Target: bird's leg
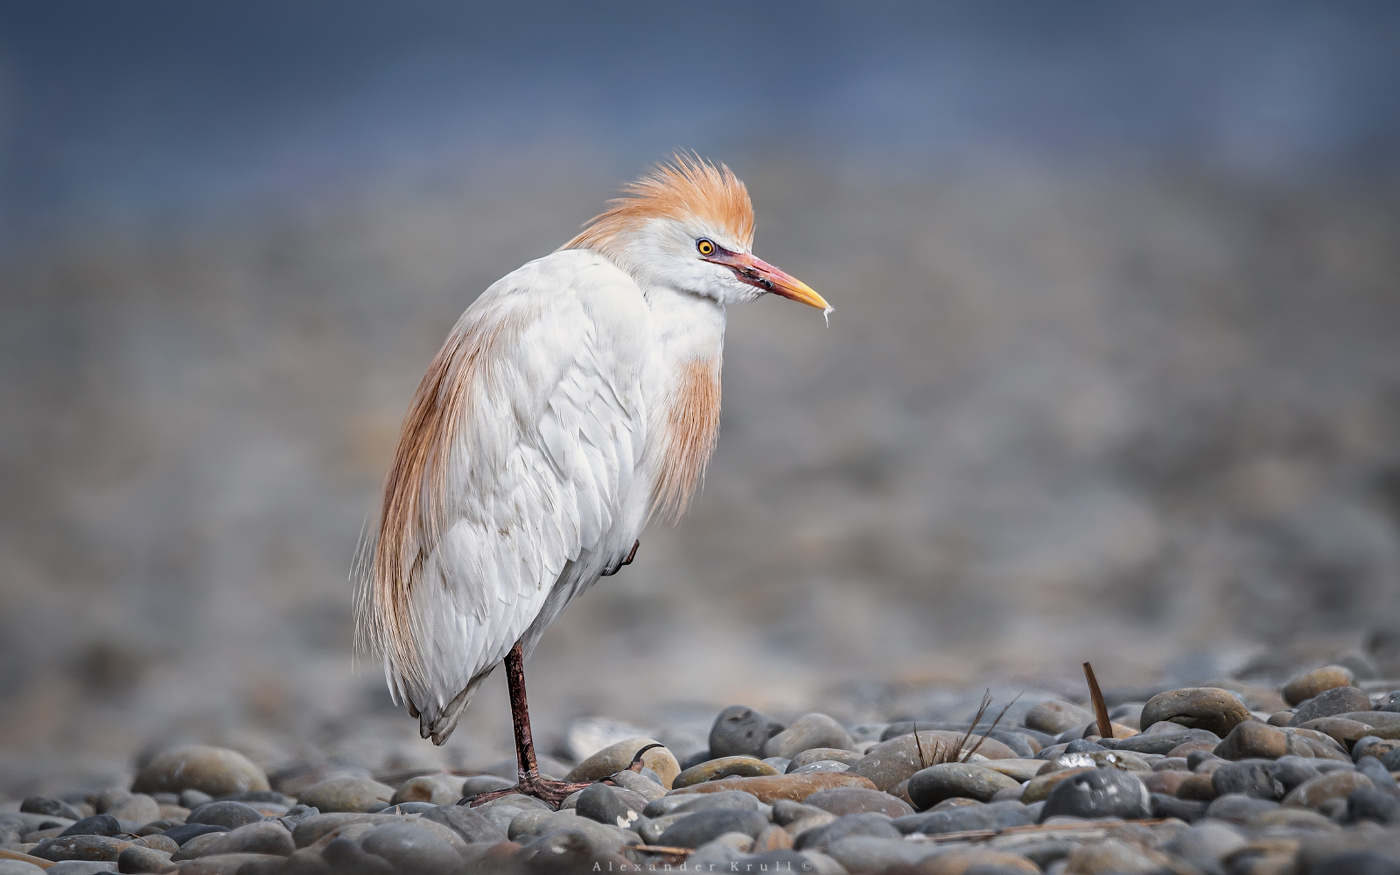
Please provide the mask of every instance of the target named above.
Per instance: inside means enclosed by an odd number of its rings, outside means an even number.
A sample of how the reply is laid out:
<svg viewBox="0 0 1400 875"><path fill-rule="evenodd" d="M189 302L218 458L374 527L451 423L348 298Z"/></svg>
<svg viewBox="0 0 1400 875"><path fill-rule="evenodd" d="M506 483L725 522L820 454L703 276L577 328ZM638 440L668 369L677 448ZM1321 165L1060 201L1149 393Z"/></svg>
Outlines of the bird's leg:
<svg viewBox="0 0 1400 875"><path fill-rule="evenodd" d="M533 796L556 808L569 795L588 786L592 782L568 782L546 779L539 774L530 725L524 678L522 645L517 642L504 660L509 691L518 765L518 784L513 787L481 794L464 801L473 806L507 795L518 794Z"/></svg>

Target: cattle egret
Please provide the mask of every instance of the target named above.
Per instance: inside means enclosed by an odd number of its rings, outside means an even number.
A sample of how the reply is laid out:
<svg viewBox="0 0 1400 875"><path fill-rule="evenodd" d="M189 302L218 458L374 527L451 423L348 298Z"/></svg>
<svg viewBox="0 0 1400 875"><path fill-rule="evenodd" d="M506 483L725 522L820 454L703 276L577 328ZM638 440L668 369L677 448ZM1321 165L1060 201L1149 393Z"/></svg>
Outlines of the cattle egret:
<svg viewBox="0 0 1400 875"><path fill-rule="evenodd" d="M727 167L679 154L632 184L565 246L504 276L467 308L416 388L384 487L377 530L368 537L356 605L361 648L381 656L390 692L419 722L422 737L444 744L475 691L501 661L506 664L519 768L517 789L555 804L579 786L540 777L530 732L522 666L546 628L586 588L632 561L647 521L678 519L701 479L719 427L721 354L727 307L770 293L831 312L815 290L750 253L755 221L746 188Z"/></svg>

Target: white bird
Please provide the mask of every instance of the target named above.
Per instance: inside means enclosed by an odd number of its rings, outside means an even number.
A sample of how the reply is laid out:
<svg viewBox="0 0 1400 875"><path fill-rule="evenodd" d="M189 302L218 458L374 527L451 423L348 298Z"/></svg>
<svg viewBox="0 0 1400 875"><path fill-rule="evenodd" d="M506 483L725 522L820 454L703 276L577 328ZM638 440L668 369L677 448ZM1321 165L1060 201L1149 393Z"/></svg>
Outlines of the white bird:
<svg viewBox="0 0 1400 875"><path fill-rule="evenodd" d="M381 656L390 691L419 720L422 737L444 744L476 689L500 662L507 667L519 767L519 789L556 804L576 787L540 777L530 734L522 667L547 625L593 583L630 562L649 519L678 519L698 485L716 440L720 416L720 366L727 307L771 293L832 312L824 299L805 284L750 254L755 220L746 187L726 167L681 154L632 184L565 246L502 277L467 308L429 367L411 402L384 488L377 532L368 539L356 602L360 646Z"/></svg>

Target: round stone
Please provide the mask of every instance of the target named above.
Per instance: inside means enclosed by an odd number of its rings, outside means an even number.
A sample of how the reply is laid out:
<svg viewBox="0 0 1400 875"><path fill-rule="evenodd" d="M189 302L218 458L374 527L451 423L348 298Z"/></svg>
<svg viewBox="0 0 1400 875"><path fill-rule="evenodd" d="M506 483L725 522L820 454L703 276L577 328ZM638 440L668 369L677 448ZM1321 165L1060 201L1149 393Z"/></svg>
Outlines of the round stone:
<svg viewBox="0 0 1400 875"><path fill-rule="evenodd" d="M1400 862L1390 856L1375 851L1352 851L1331 855L1320 860L1308 869L1309 875L1400 875Z"/></svg>
<svg viewBox="0 0 1400 875"><path fill-rule="evenodd" d="M1077 726L1082 726L1095 719L1093 713L1079 706L1060 701L1050 700L1034 706L1027 711L1023 722L1026 727L1053 735L1057 735Z"/></svg>
<svg viewBox="0 0 1400 875"><path fill-rule="evenodd" d="M116 818L107 814L101 814L81 819L61 832L59 836L114 836L124 832Z"/></svg>
<svg viewBox="0 0 1400 875"><path fill-rule="evenodd" d="M665 846L696 848L726 833L737 832L754 838L768 823L767 818L759 812L728 809L710 809L686 815L666 829L659 838L658 843Z"/></svg>
<svg viewBox="0 0 1400 875"><path fill-rule="evenodd" d="M682 771L673 781L672 788L679 789L708 781L731 777L752 777L779 774L779 770L759 759L749 756L730 756L710 760Z"/></svg>
<svg viewBox="0 0 1400 875"><path fill-rule="evenodd" d="M207 746L193 746L166 752L155 757L139 772L131 788L134 792L151 794L161 792L181 793L186 790L198 790L216 798L254 790L269 790L270 786L264 772L242 754L229 749Z"/></svg>
<svg viewBox="0 0 1400 875"><path fill-rule="evenodd" d="M1229 794L1217 798L1210 803L1205 812L1207 817L1243 826L1248 824L1259 815L1279 808L1278 802L1250 797L1238 794Z"/></svg>
<svg viewBox="0 0 1400 875"><path fill-rule="evenodd" d="M191 824L187 823L164 831L161 835L181 846L193 839L206 834L229 831L227 827L210 824Z"/></svg>
<svg viewBox="0 0 1400 875"><path fill-rule="evenodd" d="M771 804L781 799L800 801L820 790L839 787L859 787L874 789L873 783L865 778L844 772L840 773L810 773L798 775L778 775L747 778L727 778L703 783L675 791L675 795L698 793L709 793L736 790L751 794L764 803Z"/></svg>
<svg viewBox="0 0 1400 875"><path fill-rule="evenodd" d="M1077 773L1057 785L1047 798L1041 816L1042 822L1051 817L1063 815L1087 818L1119 817L1124 819L1147 818L1150 812L1150 802L1148 792L1141 782L1131 774L1113 769L1093 769Z"/></svg>
<svg viewBox="0 0 1400 875"><path fill-rule="evenodd" d="M911 777L915 772L951 758L963 737L962 733L939 730L921 730L916 734L903 735L875 745L844 774L857 775L870 779L878 789L889 791ZM1016 759L1015 753L1004 744L991 738L983 740L977 752L989 759ZM968 747L976 742L969 740Z"/></svg>
<svg viewBox="0 0 1400 875"><path fill-rule="evenodd" d="M1337 686L1324 691L1298 705L1297 709L1289 725L1298 726L1315 719L1349 713L1369 710L1371 706L1369 697L1358 688L1350 686Z"/></svg>
<svg viewBox="0 0 1400 875"><path fill-rule="evenodd" d="M804 751L814 748L835 748L850 751L854 746L852 739L841 724L829 716L818 713L809 713L797 719L787 728L768 739L763 748L764 756L791 758Z"/></svg>
<svg viewBox="0 0 1400 875"><path fill-rule="evenodd" d="M1394 713L1400 711L1400 691L1394 691L1382 696L1377 703L1373 706L1373 710L1377 711Z"/></svg>
<svg viewBox="0 0 1400 875"><path fill-rule="evenodd" d="M595 783L584 789L579 796L575 808L578 816L602 823L627 829L639 819L639 811L626 804L620 796L605 784Z"/></svg>
<svg viewBox="0 0 1400 875"><path fill-rule="evenodd" d="M1201 687L1167 691L1153 697L1145 704L1140 721L1147 727L1164 720L1192 729L1203 729L1223 737L1241 723L1251 719L1250 713L1244 704L1230 692L1219 688Z"/></svg>
<svg viewBox="0 0 1400 875"><path fill-rule="evenodd" d="M1246 721L1238 724L1229 732L1215 749L1215 755L1228 760L1237 760L1251 758L1277 759L1289 753L1289 737L1282 729L1255 721Z"/></svg>
<svg viewBox="0 0 1400 875"><path fill-rule="evenodd" d="M395 793L394 788L366 777L345 776L323 780L303 790L297 801L301 804L317 808L320 812L365 812L388 803Z"/></svg>
<svg viewBox="0 0 1400 875"><path fill-rule="evenodd" d="M131 842L108 836L92 835L88 834L57 837L45 839L28 851L32 856L55 862L71 860L115 862L122 851L131 846Z"/></svg>
<svg viewBox="0 0 1400 875"><path fill-rule="evenodd" d="M583 782L600 780L628 768L638 751L647 745L658 744L654 739L638 737L618 742L595 753L570 771L564 780L572 782ZM664 787L669 788L680 771L679 763L669 749L662 747L653 747L643 755L643 766L655 773Z"/></svg>
<svg viewBox="0 0 1400 875"><path fill-rule="evenodd" d="M413 777L401 784L389 801L391 805L413 802L425 802L434 805L442 805L453 804L463 797L464 778L449 774L432 774Z"/></svg>
<svg viewBox="0 0 1400 875"><path fill-rule="evenodd" d="M764 746L768 739L782 730L782 726L755 710L741 705L733 705L721 711L711 728L708 741L710 757L745 756L761 757Z"/></svg>
<svg viewBox="0 0 1400 875"><path fill-rule="evenodd" d="M794 847L799 850L812 849L823 850L832 843L848 836L868 836L897 839L903 835L893 825L889 817L878 813L867 812L839 817L826 825L802 833L794 842Z"/></svg>
<svg viewBox="0 0 1400 875"><path fill-rule="evenodd" d="M384 859L400 870L414 872L449 872L460 866L462 862L460 855L450 844L422 827L411 822L381 824L362 838L361 847L367 852Z"/></svg>
<svg viewBox="0 0 1400 875"><path fill-rule="evenodd" d="M1211 782L1215 796L1237 793L1257 798L1275 800L1282 799L1287 791L1283 783L1277 776L1274 762L1260 759L1225 763L1210 774Z"/></svg>
<svg viewBox="0 0 1400 875"><path fill-rule="evenodd" d="M1356 679L1351 669L1338 665L1326 665L1298 675L1288 681L1282 689L1283 698L1288 705L1296 706L1312 698L1329 689L1354 686Z"/></svg>
<svg viewBox="0 0 1400 875"><path fill-rule="evenodd" d="M817 791L802 800L804 804L818 808L838 816L868 812L880 812L892 818L912 814L914 810L907 803L887 793L856 787L839 787Z"/></svg>
<svg viewBox="0 0 1400 875"><path fill-rule="evenodd" d="M186 819L186 824L208 824L222 826L232 830L245 825L261 821L264 817L258 810L242 802L220 801L204 805L191 812Z"/></svg>
<svg viewBox="0 0 1400 875"><path fill-rule="evenodd" d="M75 808L67 803L59 800L37 795L31 795L23 799L20 806L20 812L38 814L47 816L64 818L75 822L83 819L83 814Z"/></svg>
<svg viewBox="0 0 1400 875"><path fill-rule="evenodd" d="M988 801L1000 790L1019 788L1020 783L1013 778L977 765L961 763L946 763L929 767L916 773L909 779L906 791L916 808L921 810L929 808L945 799L956 797Z"/></svg>
<svg viewBox="0 0 1400 875"><path fill-rule="evenodd" d="M786 767L785 772L794 773L806 766L819 762L836 762L848 766L853 765L865 755L854 751L831 748L813 748L802 752L791 759Z"/></svg>
<svg viewBox="0 0 1400 875"><path fill-rule="evenodd" d="M134 845L122 851L117 860L118 872L129 873L158 873L172 870L176 867L171 862L171 852L160 850L148 847ZM4 871L0 869L0 875L4 875Z"/></svg>
<svg viewBox="0 0 1400 875"><path fill-rule="evenodd" d="M1358 788L1347 797L1345 818L1348 823L1357 823L1363 821L1370 821L1384 825L1400 823L1400 798L1375 786Z"/></svg>
<svg viewBox="0 0 1400 875"><path fill-rule="evenodd" d="M277 821L262 821L242 826L225 833L219 833L204 849L204 855L243 853L252 853L288 856L296 849L290 832Z"/></svg>
<svg viewBox="0 0 1400 875"><path fill-rule="evenodd" d="M1369 778L1357 771L1345 770L1330 772L1311 779L1293 789L1283 800L1284 806L1318 809L1330 799L1344 799L1357 789L1374 786Z"/></svg>

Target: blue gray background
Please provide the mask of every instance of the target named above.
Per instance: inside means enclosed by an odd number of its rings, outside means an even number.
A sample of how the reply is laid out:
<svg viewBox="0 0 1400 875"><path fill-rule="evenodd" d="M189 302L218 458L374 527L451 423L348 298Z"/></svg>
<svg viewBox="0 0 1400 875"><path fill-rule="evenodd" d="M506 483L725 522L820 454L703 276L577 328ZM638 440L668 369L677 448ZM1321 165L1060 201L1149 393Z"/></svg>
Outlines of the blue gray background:
<svg viewBox="0 0 1400 875"><path fill-rule="evenodd" d="M590 592L546 638L530 670L539 735L559 738L572 717L602 713L650 727L702 725L719 705L740 701L784 715L819 706L854 719L908 688L1055 683L1092 657L1105 684L1197 679L1244 670L1267 649L1336 653L1400 610L1400 52L1400 10L1388 3L395 3L57 3L0 5L0 779L13 791L40 788L56 774L121 770L141 746L178 736L233 743L273 764L301 745L387 765L478 764L508 752L503 687L490 683L444 752L415 739L409 718L391 713L373 666L351 669L349 566L413 386L456 316L492 279L564 242L623 182L680 147L726 162L749 182L759 216L758 253L816 286L837 308L829 329L815 313L770 300L731 313L721 442L703 496L681 527L648 533L636 565Z"/></svg>

